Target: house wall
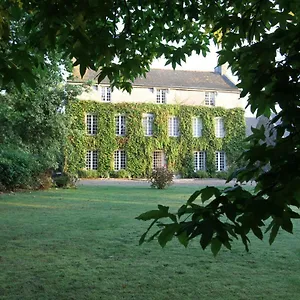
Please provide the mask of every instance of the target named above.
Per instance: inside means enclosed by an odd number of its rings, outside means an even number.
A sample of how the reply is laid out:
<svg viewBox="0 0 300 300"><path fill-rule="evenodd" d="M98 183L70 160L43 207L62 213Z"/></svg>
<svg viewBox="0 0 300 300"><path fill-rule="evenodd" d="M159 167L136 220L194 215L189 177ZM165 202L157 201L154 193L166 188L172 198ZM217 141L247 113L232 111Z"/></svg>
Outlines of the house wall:
<svg viewBox="0 0 300 300"><path fill-rule="evenodd" d="M155 89L151 89L142 87L134 87L130 95L128 92L127 92L116 89L113 90L111 94L111 103L120 103L124 102L133 103L143 103L156 104L156 93ZM170 104L193 105L193 106L204 105L205 92L210 92L214 90L171 89L168 89L166 104ZM235 91L216 91L215 106L226 108L228 109L238 107L242 108L243 104L241 100L239 100L239 90ZM96 91L91 88L88 92L83 92L79 97L79 99L84 100L94 100L92 101L102 102L101 97L101 90Z"/></svg>
<svg viewBox="0 0 300 300"><path fill-rule="evenodd" d="M84 169L87 151L98 151L98 164L97 171L99 176L105 176L114 172L114 152L121 150L126 152L126 170L134 177L145 177L153 167L153 152L162 151L167 161L167 167L186 177L193 176L194 168L193 156L195 151L205 151L205 170L210 174L214 174L216 170L215 165L215 156L217 151L226 153L226 168L230 167L240 155L243 148L243 140L245 136L245 129L244 112L241 108L227 109L220 107L212 107L185 105L161 105L142 103L106 103L87 100L69 103L66 111L70 121L69 136L67 140L65 152L65 171L72 173ZM153 122L153 130L151 135L145 135L142 119L145 113L152 113L154 117ZM97 129L92 136L87 130L86 113L96 115ZM126 119L125 126L125 134L121 136L116 132L117 125L116 120L117 115L124 115ZM169 133L169 119L174 116L178 118L179 134L175 136ZM215 118L223 118L225 135L219 138L215 132ZM202 134L195 136L193 132L193 119L196 116L202 119Z"/></svg>

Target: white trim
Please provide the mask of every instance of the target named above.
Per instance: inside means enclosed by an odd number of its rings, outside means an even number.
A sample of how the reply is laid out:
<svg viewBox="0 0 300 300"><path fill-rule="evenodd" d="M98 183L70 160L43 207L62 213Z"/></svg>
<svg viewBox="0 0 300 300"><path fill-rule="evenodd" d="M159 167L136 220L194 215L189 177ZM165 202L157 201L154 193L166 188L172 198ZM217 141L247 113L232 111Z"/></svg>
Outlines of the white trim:
<svg viewBox="0 0 300 300"><path fill-rule="evenodd" d="M142 125L145 137L146 136L152 136L153 134L153 130L154 114L150 113L146 113L142 115Z"/></svg>
<svg viewBox="0 0 300 300"><path fill-rule="evenodd" d="M85 119L86 129L86 134L89 135L96 135L98 130L98 124L97 115L93 113L86 113Z"/></svg>
<svg viewBox="0 0 300 300"><path fill-rule="evenodd" d="M96 150L87 150L86 155L86 169L89 170L97 170L98 168L98 151Z"/></svg>
<svg viewBox="0 0 300 300"><path fill-rule="evenodd" d="M125 114L119 114L115 115L115 132L116 136L125 136L126 134L126 118Z"/></svg>
<svg viewBox="0 0 300 300"><path fill-rule="evenodd" d="M226 153L223 151L216 151L215 154L215 167L217 172L224 171L226 171L227 166L226 165Z"/></svg>
<svg viewBox="0 0 300 300"><path fill-rule="evenodd" d="M121 170L126 168L126 154L124 150L118 150L114 151L114 170L117 171Z"/></svg>
<svg viewBox="0 0 300 300"><path fill-rule="evenodd" d="M179 128L179 118L175 116L170 116L168 122L168 133L170 137L178 137L180 135Z"/></svg>

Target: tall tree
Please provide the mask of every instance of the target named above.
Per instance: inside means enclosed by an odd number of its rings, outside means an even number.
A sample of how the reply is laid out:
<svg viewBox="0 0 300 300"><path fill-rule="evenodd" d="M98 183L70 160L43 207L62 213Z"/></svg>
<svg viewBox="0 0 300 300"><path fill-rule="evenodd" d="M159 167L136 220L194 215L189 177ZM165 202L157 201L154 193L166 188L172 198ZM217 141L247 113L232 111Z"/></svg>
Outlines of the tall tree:
<svg viewBox="0 0 300 300"><path fill-rule="evenodd" d="M264 141L264 130L255 130L249 141L249 149L242 155L246 162L246 167L232 174L241 182L254 179L257 183L255 193L251 194L239 186L221 191L216 188L209 188L196 192L176 214L170 214L167 207L160 206L158 210L143 214L139 218L145 220L153 219L153 224L162 218L169 217L171 223L160 223L161 227L157 234L162 246L175 234L185 246L189 240L199 236L203 249L210 245L216 254L222 245L230 248L231 239L240 236L247 249L248 245L248 234L251 230L259 239L263 237L262 228L266 219L271 219L267 230L271 230L270 241L272 243L280 227L289 232L293 232L291 219L299 217L291 207L299 207L299 132L299 69L300 31L299 25L300 8L298 0L241 0L237 1L209 0L106 0L72 1L4 0L0 7L1 22L0 27L0 49L2 53L0 64L2 85L12 79L17 85L23 73L29 72L32 64L43 63L44 54L54 49L60 49L66 57L75 58L75 65L79 64L82 76L88 67L97 71L100 67L99 82L107 75L115 87L131 90L130 80L148 71L153 58L164 56L174 67L184 61L186 56L193 52L206 54L210 38L221 45L222 49L219 53L219 64L228 62L234 72L239 78L242 97L248 95L250 108L259 115L269 116L277 104L281 108L272 121L275 125L276 131L275 145L267 145ZM17 22L24 22L24 40L13 40L13 25ZM194 203L200 195L204 204ZM24 63L19 58L18 53L24 53ZM263 167L268 165L268 171Z"/></svg>

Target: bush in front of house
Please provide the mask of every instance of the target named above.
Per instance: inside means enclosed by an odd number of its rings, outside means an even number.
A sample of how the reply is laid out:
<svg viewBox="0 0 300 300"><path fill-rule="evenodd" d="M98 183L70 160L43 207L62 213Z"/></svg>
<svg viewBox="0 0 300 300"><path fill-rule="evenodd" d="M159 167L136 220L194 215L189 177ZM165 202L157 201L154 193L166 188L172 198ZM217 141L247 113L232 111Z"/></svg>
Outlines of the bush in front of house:
<svg viewBox="0 0 300 300"><path fill-rule="evenodd" d="M122 169L118 171L114 171L110 173L110 177L113 178L118 178L131 179L131 174L126 170Z"/></svg>
<svg viewBox="0 0 300 300"><path fill-rule="evenodd" d="M225 171L219 171L221 172L216 172L214 176L214 177L218 179L222 179L227 180L228 176L229 176L229 172Z"/></svg>
<svg viewBox="0 0 300 300"><path fill-rule="evenodd" d="M53 177L53 182L56 187L61 188L71 188L76 187L76 183L78 179L78 177L77 176L73 174L64 173L60 175L58 175Z"/></svg>
<svg viewBox="0 0 300 300"><path fill-rule="evenodd" d="M202 179L204 178L208 178L210 177L208 173L209 172L207 172L203 170L199 170L194 173L194 178L198 178Z"/></svg>
<svg viewBox="0 0 300 300"><path fill-rule="evenodd" d="M152 171L148 178L148 180L151 184L152 189L153 188L164 189L173 183L174 173L166 168L162 167L163 168L157 168Z"/></svg>
<svg viewBox="0 0 300 300"><path fill-rule="evenodd" d="M81 178L99 178L99 175L97 170L81 170L78 172L78 176Z"/></svg>

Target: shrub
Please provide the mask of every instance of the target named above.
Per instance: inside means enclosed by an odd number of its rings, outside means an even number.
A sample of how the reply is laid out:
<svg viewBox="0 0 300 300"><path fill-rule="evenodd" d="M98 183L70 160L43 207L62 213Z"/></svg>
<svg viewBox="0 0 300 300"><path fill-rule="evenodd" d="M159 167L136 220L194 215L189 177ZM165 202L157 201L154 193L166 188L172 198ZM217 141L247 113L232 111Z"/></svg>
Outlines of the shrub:
<svg viewBox="0 0 300 300"><path fill-rule="evenodd" d="M55 186L59 188L65 188L76 187L77 177L78 176L71 174L67 174L65 173L59 176L55 176L53 179Z"/></svg>
<svg viewBox="0 0 300 300"><path fill-rule="evenodd" d="M96 171L98 170L80 170L78 173L79 177L82 178L98 178L99 176L98 172Z"/></svg>
<svg viewBox="0 0 300 300"><path fill-rule="evenodd" d="M148 178L148 180L151 184L151 187L160 189L164 189L165 188L173 183L173 176L174 176L173 172L165 168L157 168L153 170Z"/></svg>
<svg viewBox="0 0 300 300"><path fill-rule="evenodd" d="M33 155L25 150L7 146L0 151L0 183L3 189L8 190L12 190L18 188L30 188L36 185L37 176L41 173L40 166Z"/></svg>
<svg viewBox="0 0 300 300"><path fill-rule="evenodd" d="M227 179L229 175L230 174L226 171L219 171L221 172L216 172L214 177L219 179L223 179L227 180Z"/></svg>
<svg viewBox="0 0 300 300"><path fill-rule="evenodd" d="M51 176L51 172L50 171L46 171L46 172L40 174L37 178L36 184L36 188L41 189L48 189L52 187L53 185L53 180Z"/></svg>
<svg viewBox="0 0 300 300"><path fill-rule="evenodd" d="M199 170L195 172L194 175L195 178L208 178L210 177L208 173L206 171L202 170Z"/></svg>
<svg viewBox="0 0 300 300"><path fill-rule="evenodd" d="M123 169L116 172L117 177L115 178L125 178L130 179L131 177L130 173L127 171Z"/></svg>
<svg viewBox="0 0 300 300"><path fill-rule="evenodd" d="M122 169L118 171L113 171L110 173L110 177L113 178L126 178L131 179L131 174L126 170Z"/></svg>

